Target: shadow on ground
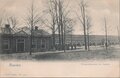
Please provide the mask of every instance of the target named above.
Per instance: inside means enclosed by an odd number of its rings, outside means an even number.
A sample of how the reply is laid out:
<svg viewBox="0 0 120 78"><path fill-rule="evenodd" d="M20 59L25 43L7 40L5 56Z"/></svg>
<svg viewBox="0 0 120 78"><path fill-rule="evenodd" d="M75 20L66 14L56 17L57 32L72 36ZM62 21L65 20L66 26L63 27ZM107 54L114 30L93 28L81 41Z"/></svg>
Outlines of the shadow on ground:
<svg viewBox="0 0 120 78"><path fill-rule="evenodd" d="M70 61L75 60L73 61L77 60L75 61L80 60L113 60L120 59L120 56L119 57L120 54L119 52L119 55L115 55L117 52L117 50L115 54L114 51L110 50L111 51L104 51L100 50L96 52L96 51L81 52L76 52L66 53L68 52L64 53L54 54L50 54L36 55L33 57L32 58L36 60L42 60L46 61L44 60L48 61L52 60L51 61L55 60L53 61L61 60L65 60L63 61L68 60L72 60Z"/></svg>
<svg viewBox="0 0 120 78"><path fill-rule="evenodd" d="M0 55L0 59L3 60L28 60L33 61L31 60L38 61L72 61L87 60L119 60L120 58L120 48L119 50L113 49L111 49L107 51L105 50L100 50L86 51L70 52L55 53L39 54L41 53L35 54L33 52L33 55L29 55L29 53L23 54L9 54L3 55L5 54Z"/></svg>

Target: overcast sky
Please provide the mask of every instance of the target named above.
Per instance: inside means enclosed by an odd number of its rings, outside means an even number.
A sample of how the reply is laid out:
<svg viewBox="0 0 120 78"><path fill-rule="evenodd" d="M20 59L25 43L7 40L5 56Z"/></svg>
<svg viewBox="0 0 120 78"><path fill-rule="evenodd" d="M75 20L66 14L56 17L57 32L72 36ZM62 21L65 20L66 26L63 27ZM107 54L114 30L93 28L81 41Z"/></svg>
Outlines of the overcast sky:
<svg viewBox="0 0 120 78"><path fill-rule="evenodd" d="M87 0L89 6L88 10L90 17L91 15L92 21L92 31L91 29L92 33L90 34L96 34L100 35L104 34L104 24L103 20L105 16L107 20L108 32L108 34L113 35L117 35L117 29L116 29L119 24L119 0ZM26 14L26 10L28 6L29 8L31 1L32 0L0 0L0 10L4 10L8 13L16 16L20 18L20 19L24 17ZM76 21L77 19L77 17L75 13L73 12L78 12L79 15L79 13L78 2L81 0L66 0L66 2L69 2L69 7L68 9L72 8L71 9L71 13L72 11L71 15ZM39 9L41 13L45 8L44 8L46 5L46 0L35 0L35 4ZM82 27L83 26L81 26L79 21L77 21L76 25L74 27L74 34L83 34ZM19 25L22 26L22 25L23 24Z"/></svg>

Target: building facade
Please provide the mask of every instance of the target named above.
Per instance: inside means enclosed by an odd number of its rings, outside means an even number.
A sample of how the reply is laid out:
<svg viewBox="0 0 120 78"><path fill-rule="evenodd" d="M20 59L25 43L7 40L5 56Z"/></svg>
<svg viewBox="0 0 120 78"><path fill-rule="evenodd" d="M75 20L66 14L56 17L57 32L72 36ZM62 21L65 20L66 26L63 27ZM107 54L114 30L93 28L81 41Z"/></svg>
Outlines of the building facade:
<svg viewBox="0 0 120 78"><path fill-rule="evenodd" d="M39 29L37 28L39 27L34 27L36 28L32 31L33 33L32 37L31 39L31 35L30 31L31 32L29 28L23 29L16 31L15 31L9 27L11 26L9 25L5 25L5 27L3 28L1 28L0 39L0 52L5 53L15 53L28 52L32 51L33 52L40 52L47 51L51 50L52 43L52 39L50 34L43 30Z"/></svg>

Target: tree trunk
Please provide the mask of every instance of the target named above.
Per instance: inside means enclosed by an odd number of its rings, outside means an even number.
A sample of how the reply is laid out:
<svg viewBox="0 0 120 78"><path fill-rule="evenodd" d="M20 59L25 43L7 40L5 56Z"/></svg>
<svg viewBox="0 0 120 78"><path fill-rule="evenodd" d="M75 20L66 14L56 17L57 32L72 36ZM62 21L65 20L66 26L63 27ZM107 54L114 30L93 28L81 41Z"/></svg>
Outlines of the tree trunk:
<svg viewBox="0 0 120 78"><path fill-rule="evenodd" d="M108 39L107 30L106 19L105 20L105 38L106 40L105 45L107 51L108 48Z"/></svg>
<svg viewBox="0 0 120 78"><path fill-rule="evenodd" d="M88 32L88 38L87 36L88 40L88 52L90 49L90 36Z"/></svg>
<svg viewBox="0 0 120 78"><path fill-rule="evenodd" d="M55 49L55 41L56 43L55 38L55 33L54 30L52 35L53 37L53 47L52 47L54 51Z"/></svg>
<svg viewBox="0 0 120 78"><path fill-rule="evenodd" d="M61 50L61 33L60 35L61 31L60 25L58 25L58 31L59 43L59 47L58 45L59 48L57 49Z"/></svg>
<svg viewBox="0 0 120 78"><path fill-rule="evenodd" d="M83 24L84 28L84 38L85 46L85 50L87 50L87 44L86 31L86 21L85 17L86 19L85 11L85 7L83 7L83 18L84 26Z"/></svg>

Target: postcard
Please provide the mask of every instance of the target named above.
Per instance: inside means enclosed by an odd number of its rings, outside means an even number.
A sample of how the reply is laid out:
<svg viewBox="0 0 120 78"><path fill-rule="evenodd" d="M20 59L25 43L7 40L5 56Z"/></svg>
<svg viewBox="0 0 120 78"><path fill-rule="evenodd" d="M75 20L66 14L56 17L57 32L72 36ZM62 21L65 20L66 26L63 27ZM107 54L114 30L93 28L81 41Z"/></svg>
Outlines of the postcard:
<svg viewBox="0 0 120 78"><path fill-rule="evenodd" d="M0 0L0 78L16 77L35 77L40 78L47 77L45 78L54 77L65 77L72 78L70 77L87 78L120 78L120 22L119 24L120 18L119 14L120 10L120 0Z"/></svg>

